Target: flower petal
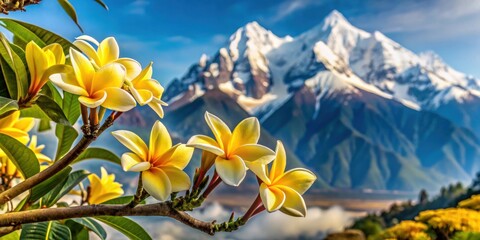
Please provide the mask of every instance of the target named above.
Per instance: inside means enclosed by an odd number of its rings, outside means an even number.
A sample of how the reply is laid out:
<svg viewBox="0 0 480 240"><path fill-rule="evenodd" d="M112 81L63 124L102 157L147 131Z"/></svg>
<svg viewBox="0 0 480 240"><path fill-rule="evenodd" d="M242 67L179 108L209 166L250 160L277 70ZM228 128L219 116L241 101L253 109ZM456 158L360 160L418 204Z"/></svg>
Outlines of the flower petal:
<svg viewBox="0 0 480 240"><path fill-rule="evenodd" d="M98 65L102 64L101 63L96 51L89 43L84 40L77 40L73 42L74 45L84 53Z"/></svg>
<svg viewBox="0 0 480 240"><path fill-rule="evenodd" d="M315 174L310 171L306 169L301 168L297 168L288 171L280 177L277 177L277 179L272 179L275 185L280 185L289 187L296 191L300 194L303 194L309 189L316 179L316 178Z"/></svg>
<svg viewBox="0 0 480 240"><path fill-rule="evenodd" d="M186 190L188 190L190 187L191 182L189 176L183 171L175 167L162 167L161 169L168 177L170 181L171 185L171 191L174 192L178 192Z"/></svg>
<svg viewBox="0 0 480 240"><path fill-rule="evenodd" d="M105 89L106 95L107 96L105 100L102 105L104 107L108 109L115 110L113 111L125 112L130 110L136 106L136 103L133 97L126 91L120 88L117 88L113 87L111 88L107 88Z"/></svg>
<svg viewBox="0 0 480 240"><path fill-rule="evenodd" d="M76 40L82 40L93 43L94 44L97 46L99 45L99 42L97 40L90 36L86 35L82 35L78 37L77 36Z"/></svg>
<svg viewBox="0 0 480 240"><path fill-rule="evenodd" d="M285 172L286 164L286 153L283 145L281 141L277 141L276 152L275 160L274 161L271 168L270 175L269 179L273 180L280 176Z"/></svg>
<svg viewBox="0 0 480 240"><path fill-rule="evenodd" d="M307 212L306 209L306 205L303 198L302 197L299 193L290 188L286 187L279 187L285 194L285 201L283 205L279 210L286 214L295 217L305 217Z"/></svg>
<svg viewBox="0 0 480 240"><path fill-rule="evenodd" d="M188 147L184 144L177 144L177 145L173 147L173 152L168 156L164 156L168 154L166 154L160 158L164 159L164 161L160 164L163 166L172 166L177 168L181 170L185 168L187 166L191 159L193 154L194 148Z"/></svg>
<svg viewBox="0 0 480 240"><path fill-rule="evenodd" d="M35 123L35 122L34 118L24 117L25 118L20 118L11 123L13 123L13 127L18 129L22 131L29 132L34 127Z"/></svg>
<svg viewBox="0 0 480 240"><path fill-rule="evenodd" d="M57 43L53 43L43 48L44 51L51 51L53 54L55 58L55 62L51 64L53 65L58 64L64 64L66 59L64 54L63 49L61 45Z"/></svg>
<svg viewBox="0 0 480 240"><path fill-rule="evenodd" d="M151 132L150 136L149 147L151 159L155 160L159 158L160 157L172 147L172 141L169 133L165 126L160 121L156 121L153 126Z"/></svg>
<svg viewBox="0 0 480 240"><path fill-rule="evenodd" d="M32 86L36 86L42 77L43 72L48 68L48 61L47 57L45 53L35 42L31 41L26 45L25 54L28 68L30 72L31 80L32 80L30 84Z"/></svg>
<svg viewBox="0 0 480 240"><path fill-rule="evenodd" d="M215 164L216 170L221 179L227 184L233 186L238 186L242 182L246 175L247 170L245 164L242 159L236 156L231 157L233 158L228 159L224 159L221 157L216 157Z"/></svg>
<svg viewBox="0 0 480 240"><path fill-rule="evenodd" d="M16 139L24 144L28 143L29 139L29 136L27 132L14 128L6 128L4 129L0 129L0 133L4 134Z"/></svg>
<svg viewBox="0 0 480 240"><path fill-rule="evenodd" d="M136 154L135 153L127 152L129 153L124 153L121 158L121 164L124 171L130 171L139 172L147 170L150 168L150 163L143 160Z"/></svg>
<svg viewBox="0 0 480 240"><path fill-rule="evenodd" d="M120 58L115 61L115 62L120 64L124 66L126 70L126 76L127 80L131 80L138 76L142 70L140 63L133 59L129 58Z"/></svg>
<svg viewBox="0 0 480 240"><path fill-rule="evenodd" d="M87 91L76 82L75 76L68 74L54 74L49 77L49 78L53 83L63 90L70 93L77 95L84 96L88 95Z"/></svg>
<svg viewBox="0 0 480 240"><path fill-rule="evenodd" d="M125 76L125 71L124 67L120 64L116 63L112 63L105 66L99 69L95 74L93 79L92 86L90 92L92 93L109 88L113 87L118 88L122 88Z"/></svg>
<svg viewBox="0 0 480 240"><path fill-rule="evenodd" d="M141 106L147 104L152 101L153 97L153 96L152 92L148 91L149 90L136 89L133 87L129 89L132 95L133 95L135 99L139 104Z"/></svg>
<svg viewBox="0 0 480 240"><path fill-rule="evenodd" d="M275 153L270 149L264 146L256 144L247 144L249 145L244 145L235 149L236 150L230 154L232 155L236 155L240 157L246 162L253 162L261 164L268 164L272 161L273 161L275 157Z"/></svg>
<svg viewBox="0 0 480 240"><path fill-rule="evenodd" d="M80 87L88 91L91 89L92 81L95 74L95 72L94 68L88 59L83 54L76 50L72 48L70 48L70 57L71 63L74 69L75 75L78 83Z"/></svg>
<svg viewBox="0 0 480 240"><path fill-rule="evenodd" d="M268 177L268 172L267 165L259 163L253 162L245 162L246 166L263 182L267 184L271 184L271 180Z"/></svg>
<svg viewBox="0 0 480 240"><path fill-rule="evenodd" d="M281 208L285 201L285 196L284 192L279 189L275 187L269 187L264 183L263 182L260 186L259 191L260 196L265 207L267 211L272 212L277 210Z"/></svg>
<svg viewBox="0 0 480 240"><path fill-rule="evenodd" d="M146 161L147 159L148 154L148 150L147 146L143 140L137 135L134 133L130 131L122 130L112 131L112 135L122 144L134 153L138 155L142 161Z"/></svg>
<svg viewBox="0 0 480 240"><path fill-rule="evenodd" d="M134 83L134 87L137 89L141 89L150 91L156 99L157 98L161 98L162 94L163 94L164 90L163 86L157 81L152 79L148 79L146 80L138 81Z"/></svg>
<svg viewBox="0 0 480 240"><path fill-rule="evenodd" d="M148 106L155 111L160 118L163 118L164 116L164 111L161 104L156 101L150 101L152 102L148 103Z"/></svg>
<svg viewBox="0 0 480 240"><path fill-rule="evenodd" d="M191 137L187 143L188 148L189 147L193 147L207 151L219 156L224 155L224 151L220 148L219 147L217 142L213 139L207 136L201 135L196 135Z"/></svg>
<svg viewBox="0 0 480 240"><path fill-rule="evenodd" d="M254 117L250 117L241 121L235 128L232 134L229 147L233 152L236 148L246 144L255 144L258 142L260 135L260 125L258 119Z"/></svg>
<svg viewBox="0 0 480 240"><path fill-rule="evenodd" d="M152 196L156 199L162 201L167 200L169 196L172 192L172 187L169 178L165 172L158 168L152 168L147 171L142 172L142 181L144 189Z"/></svg>
<svg viewBox="0 0 480 240"><path fill-rule="evenodd" d="M84 105L90 108L95 108L101 105L105 102L107 98L107 94L106 91L100 91L90 96L80 96L78 99L78 101Z"/></svg>
<svg viewBox="0 0 480 240"><path fill-rule="evenodd" d="M208 125L212 131L214 135L217 140L218 144L222 149L226 149L230 140L232 134L229 128L221 119L214 115L206 111L205 115L205 119Z"/></svg>
<svg viewBox="0 0 480 240"><path fill-rule="evenodd" d="M143 80L147 79L151 79L152 77L152 72L153 74L152 67L153 62L150 62L149 65L142 70L133 78L132 79L132 83L136 84L142 81Z"/></svg>
<svg viewBox="0 0 480 240"><path fill-rule="evenodd" d="M119 57L119 48L115 38L111 37L107 37L109 38L104 39L100 44L97 52L101 62L101 65L105 65L114 61L118 59Z"/></svg>

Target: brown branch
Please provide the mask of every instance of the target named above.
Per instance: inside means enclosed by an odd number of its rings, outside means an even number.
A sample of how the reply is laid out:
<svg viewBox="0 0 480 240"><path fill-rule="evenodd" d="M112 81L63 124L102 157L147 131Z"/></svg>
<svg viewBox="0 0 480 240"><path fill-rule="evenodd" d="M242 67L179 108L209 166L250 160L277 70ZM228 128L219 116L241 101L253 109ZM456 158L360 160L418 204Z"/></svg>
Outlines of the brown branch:
<svg viewBox="0 0 480 240"><path fill-rule="evenodd" d="M11 200L19 195L51 177L66 167L71 163L104 131L113 124L115 117L112 115L103 124L98 131L96 131L91 135L84 135L74 148L71 149L67 154L47 168L22 182L7 190L1 193L0 194L0 205L5 203Z"/></svg>
<svg viewBox="0 0 480 240"><path fill-rule="evenodd" d="M4 14L8 14L11 11L25 11L25 7L29 5L37 4L41 2L41 0L0 0L0 12Z"/></svg>
<svg viewBox="0 0 480 240"><path fill-rule="evenodd" d="M127 205L97 205L83 206L64 208L51 208L31 210L20 212L5 213L0 215L0 227L16 227L23 224L46 221L58 220L82 217L109 216L163 216L172 218L186 225L211 235L215 234L214 223L206 222L196 219L184 212L175 210L168 201L163 203L159 203L146 205L142 205L132 208Z"/></svg>

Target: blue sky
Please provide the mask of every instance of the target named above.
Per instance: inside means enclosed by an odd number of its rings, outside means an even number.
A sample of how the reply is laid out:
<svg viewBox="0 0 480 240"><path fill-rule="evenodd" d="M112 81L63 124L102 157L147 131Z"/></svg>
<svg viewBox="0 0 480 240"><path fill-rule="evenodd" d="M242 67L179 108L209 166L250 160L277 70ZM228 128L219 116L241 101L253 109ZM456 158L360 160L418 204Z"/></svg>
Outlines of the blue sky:
<svg viewBox="0 0 480 240"><path fill-rule="evenodd" d="M460 0L453 1L449 0L405 0L397 5L398 1L376 0L206 0L199 1L185 0L103 0L111 8L108 12L104 10L92 0L70 0L77 10L80 22L86 33L98 39L102 39L108 36L115 36L122 50L121 55L135 58L143 64L154 61L154 78L165 84L174 77L181 76L188 67L199 59L202 53L212 54L221 47L235 30L251 21L256 21L279 36L291 35L296 36L316 25L333 9L340 10L353 25L368 31L378 30L413 51L418 52L432 50L437 53L449 64L460 71L480 77L480 5L480 1ZM27 7L27 13L10 13L10 17L27 21L54 31L71 40L81 33L62 10L56 1L43 1L37 6Z"/></svg>

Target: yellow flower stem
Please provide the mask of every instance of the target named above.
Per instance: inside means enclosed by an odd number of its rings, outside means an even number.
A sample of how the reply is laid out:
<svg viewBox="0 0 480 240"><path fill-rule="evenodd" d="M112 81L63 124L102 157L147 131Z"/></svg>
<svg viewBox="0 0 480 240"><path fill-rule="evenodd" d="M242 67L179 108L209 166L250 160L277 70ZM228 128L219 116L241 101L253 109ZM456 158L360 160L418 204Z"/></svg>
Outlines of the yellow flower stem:
<svg viewBox="0 0 480 240"><path fill-rule="evenodd" d="M211 192L222 182L221 178L219 176L215 170L215 172L212 178L212 179L206 189L202 196L205 200Z"/></svg>
<svg viewBox="0 0 480 240"><path fill-rule="evenodd" d="M244 215L245 216L241 217L242 221L245 223L253 216L258 213L255 213L257 209L261 206L263 206L263 204L259 193L256 198L250 207Z"/></svg>
<svg viewBox="0 0 480 240"><path fill-rule="evenodd" d="M90 114L89 118L90 124L91 127L95 128L95 126L97 126L99 122L98 117L97 108L90 108Z"/></svg>
<svg viewBox="0 0 480 240"><path fill-rule="evenodd" d="M80 103L79 102L81 110L82 120L84 126L89 124L88 117L88 108Z"/></svg>

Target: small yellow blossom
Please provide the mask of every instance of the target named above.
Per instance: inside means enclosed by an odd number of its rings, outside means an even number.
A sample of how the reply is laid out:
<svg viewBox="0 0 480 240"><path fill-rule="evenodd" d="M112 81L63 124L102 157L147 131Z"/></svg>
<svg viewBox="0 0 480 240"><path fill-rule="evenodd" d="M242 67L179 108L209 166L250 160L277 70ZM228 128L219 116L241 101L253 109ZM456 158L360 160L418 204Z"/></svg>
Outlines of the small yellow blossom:
<svg viewBox="0 0 480 240"><path fill-rule="evenodd" d="M238 124L232 133L228 126L218 117L210 113L206 112L205 119L210 128L215 136L216 140L204 135L198 135L194 136L188 141L187 146L195 147L212 153L216 155L215 164L216 171L222 180L228 185L237 186L242 182L246 175L247 168L254 164L269 164L274 158L274 152L267 147L257 144L260 136L260 126L258 120L253 117L245 119Z"/></svg>
<svg viewBox="0 0 480 240"><path fill-rule="evenodd" d="M3 118L0 118L0 133L4 134L16 139L26 145L29 140L28 132L34 127L34 118L20 118L20 111L16 111Z"/></svg>
<svg viewBox="0 0 480 240"><path fill-rule="evenodd" d="M429 228L426 224L413 221L403 221L398 224L385 230L380 236L381 239L385 239L406 240L432 240L425 231Z"/></svg>
<svg viewBox="0 0 480 240"><path fill-rule="evenodd" d="M122 64L114 63L107 64L97 70L86 57L75 49L70 49L70 56L73 68L75 74L55 74L50 77L51 81L64 90L73 94L80 95L78 99L80 103L90 108L94 108L101 106L116 111L125 112L135 107L136 103L134 98L126 91L122 89L124 83L125 73L125 69Z"/></svg>
<svg viewBox="0 0 480 240"><path fill-rule="evenodd" d="M261 165L257 164L251 165L251 169L262 181L259 188L262 201L267 211L271 212L279 210L289 215L297 217L306 217L306 206L302 196L310 187L316 179L316 176L310 171L306 169L300 168L293 169L285 172L286 164L286 154L282 143L279 140L277 143L276 156L269 173L266 165Z"/></svg>
<svg viewBox="0 0 480 240"><path fill-rule="evenodd" d="M417 221L422 222L428 225L434 229L438 229L445 233L452 234L458 231L473 232L480 232L480 212L475 210L460 208L446 208L448 209L427 210L422 212L414 219Z"/></svg>
<svg viewBox="0 0 480 240"><path fill-rule="evenodd" d="M458 206L462 208L467 208L476 210L480 210L480 194L478 195L474 195L469 198L464 200L460 202L459 202Z"/></svg>
<svg viewBox="0 0 480 240"><path fill-rule="evenodd" d="M164 115L164 112L162 106L167 106L167 104L161 100L164 89L157 80L152 79L152 62L146 68L142 70L140 74L130 81L127 80L127 84L131 93L137 101L141 106L148 104L157 114L162 119Z"/></svg>
<svg viewBox="0 0 480 240"><path fill-rule="evenodd" d="M178 144L172 147L172 141L168 132L164 125L160 122L156 121L151 131L149 146L137 135L131 131L120 130L112 132L113 136L126 147L132 151L122 155L121 162L124 170L127 171L141 172L141 175L144 189L152 196L157 199L163 201L167 199L171 193L186 190L190 188L190 178L183 170L189 162L193 153L193 148L188 147L183 144Z"/></svg>
<svg viewBox="0 0 480 240"><path fill-rule="evenodd" d="M120 183L114 181L115 179L115 174L108 174L106 170L102 166L101 171L101 179L95 174L91 174L87 177L90 183L90 191L88 196L88 200L87 200L89 204L100 204L109 200L122 196L124 192Z"/></svg>
<svg viewBox="0 0 480 240"><path fill-rule="evenodd" d="M28 146L35 154L40 163L50 163L52 160L47 156L41 153L45 147L45 145L38 145L37 147L37 136L35 135L33 135Z"/></svg>

